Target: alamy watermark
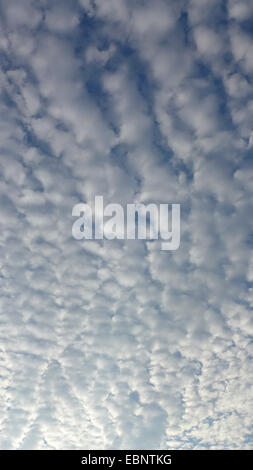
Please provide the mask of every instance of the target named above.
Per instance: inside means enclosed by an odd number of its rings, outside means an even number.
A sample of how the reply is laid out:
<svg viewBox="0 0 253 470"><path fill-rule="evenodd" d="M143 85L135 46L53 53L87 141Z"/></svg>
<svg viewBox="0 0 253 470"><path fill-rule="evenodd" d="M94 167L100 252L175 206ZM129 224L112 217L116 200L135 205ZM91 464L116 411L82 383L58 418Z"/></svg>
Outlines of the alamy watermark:
<svg viewBox="0 0 253 470"><path fill-rule="evenodd" d="M72 212L72 216L77 217L72 226L72 235L76 240L80 240L84 239L89 240L93 239L100 240L104 239L111 240L117 239L121 240L125 239L130 240L157 240L161 239L161 250L177 250L180 245L180 204L151 204L145 205L141 203L127 204L126 209L126 215L122 205L115 203L111 203L105 206L103 196L95 196L94 212L87 203L79 203L74 206Z"/></svg>

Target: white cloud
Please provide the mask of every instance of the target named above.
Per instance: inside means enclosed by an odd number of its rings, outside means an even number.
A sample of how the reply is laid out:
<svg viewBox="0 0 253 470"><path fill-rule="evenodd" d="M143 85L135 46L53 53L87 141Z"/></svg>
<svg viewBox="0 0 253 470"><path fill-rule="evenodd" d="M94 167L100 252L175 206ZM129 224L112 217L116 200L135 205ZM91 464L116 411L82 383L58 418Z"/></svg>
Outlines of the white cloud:
<svg viewBox="0 0 253 470"><path fill-rule="evenodd" d="M0 441L2 449L161 448L248 448L252 424L252 265L252 170L250 160L252 129L252 80L251 37L244 29L242 22L250 10L248 2L229 2L228 17L220 4L201 0L141 3L133 1L25 2L21 9L18 0L0 2L5 12L0 40L2 70L0 76L1 92L0 266L2 327L0 354L2 408ZM71 236L73 205L82 201L93 205L95 195L103 194L106 203L160 202L182 204L182 237L180 249L173 253L161 252L159 242L125 241L74 241Z"/></svg>

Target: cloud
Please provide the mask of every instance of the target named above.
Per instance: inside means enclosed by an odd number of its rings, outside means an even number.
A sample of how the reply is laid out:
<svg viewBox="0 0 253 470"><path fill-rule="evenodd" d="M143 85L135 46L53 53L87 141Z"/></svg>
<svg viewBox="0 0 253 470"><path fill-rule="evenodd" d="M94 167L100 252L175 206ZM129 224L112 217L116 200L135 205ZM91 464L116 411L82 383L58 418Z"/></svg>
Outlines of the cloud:
<svg viewBox="0 0 253 470"><path fill-rule="evenodd" d="M198 449L244 449L252 447L252 277L252 166L251 162L252 120L252 35L245 20L252 17L250 2L228 1L228 10L223 9L221 3L200 0L147 2L116 0L101 2L88 0L24 2L1 0L2 26L0 36L1 70L0 238L1 326L0 366L2 403L0 445L1 449L161 448ZM160 252L160 242L113 240L76 241L71 237L73 205L87 201L93 208L95 195L103 195L106 203L181 203L181 247L175 252Z"/></svg>

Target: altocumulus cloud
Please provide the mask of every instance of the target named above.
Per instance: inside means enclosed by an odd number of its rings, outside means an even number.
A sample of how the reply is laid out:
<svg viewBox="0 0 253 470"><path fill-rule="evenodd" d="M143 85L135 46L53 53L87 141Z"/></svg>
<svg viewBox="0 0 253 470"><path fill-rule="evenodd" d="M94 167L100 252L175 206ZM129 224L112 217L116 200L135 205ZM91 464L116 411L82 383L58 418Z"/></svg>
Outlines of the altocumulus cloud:
<svg viewBox="0 0 253 470"><path fill-rule="evenodd" d="M253 3L249 0L155 0L49 0L1 0L0 58L1 108L0 210L1 354L1 449L153 448L216 449L252 448L253 439L252 422L253 394L252 368L253 338L253 267L252 244L253 175L252 158L253 136ZM182 208L181 248L174 252L161 252L158 242L132 241L74 241L71 235L73 205L81 201L92 204L97 194L104 195L105 203L180 203Z"/></svg>

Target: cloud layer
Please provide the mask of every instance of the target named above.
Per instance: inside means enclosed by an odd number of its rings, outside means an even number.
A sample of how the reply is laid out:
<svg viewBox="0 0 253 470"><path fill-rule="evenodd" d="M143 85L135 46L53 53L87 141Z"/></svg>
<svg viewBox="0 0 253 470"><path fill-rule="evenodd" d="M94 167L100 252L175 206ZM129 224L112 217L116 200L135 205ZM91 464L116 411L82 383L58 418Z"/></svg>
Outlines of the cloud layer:
<svg viewBox="0 0 253 470"><path fill-rule="evenodd" d="M252 448L253 360L253 267L252 244L253 175L252 158L253 134L253 4L246 0L174 0L170 1L78 0L1 0L0 52L1 56L0 188L1 384L0 449L169 448L182 449ZM106 203L182 203L182 237L180 250L173 252L161 252L159 242L129 241L75 241L72 237L72 208L78 201L93 204L95 195L103 195Z"/></svg>

